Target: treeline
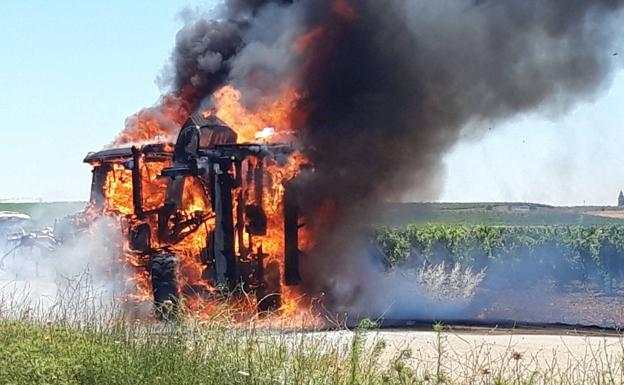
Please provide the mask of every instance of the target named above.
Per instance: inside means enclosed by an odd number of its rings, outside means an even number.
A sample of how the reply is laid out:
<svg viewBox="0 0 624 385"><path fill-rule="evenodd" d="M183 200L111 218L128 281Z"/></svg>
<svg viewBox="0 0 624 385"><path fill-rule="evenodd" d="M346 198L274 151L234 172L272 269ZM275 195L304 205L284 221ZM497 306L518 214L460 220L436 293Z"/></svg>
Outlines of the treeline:
<svg viewBox="0 0 624 385"><path fill-rule="evenodd" d="M567 225L537 226L514 226L417 224L401 228L382 226L375 228L376 243L381 247L389 268L417 266L426 263L458 263L478 269L486 269L499 281L515 285L519 283L531 284L540 279L550 278L558 284L566 284L575 281L591 281L611 288L614 282L624 282L624 225L571 226Z"/></svg>

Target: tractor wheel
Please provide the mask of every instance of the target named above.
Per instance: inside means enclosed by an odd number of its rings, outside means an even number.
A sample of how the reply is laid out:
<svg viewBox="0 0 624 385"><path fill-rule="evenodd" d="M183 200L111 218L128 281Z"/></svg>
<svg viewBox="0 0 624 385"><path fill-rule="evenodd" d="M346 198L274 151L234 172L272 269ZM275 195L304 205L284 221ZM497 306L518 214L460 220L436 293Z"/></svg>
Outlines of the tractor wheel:
<svg viewBox="0 0 624 385"><path fill-rule="evenodd" d="M179 302L176 275L178 259L174 254L165 253L152 256L149 265L155 308L158 316L164 320L172 320L176 318L178 311L178 306Z"/></svg>
<svg viewBox="0 0 624 385"><path fill-rule="evenodd" d="M258 310L263 313L276 311L281 307L280 272L279 264L276 262L270 262L264 270L263 282L260 289L257 292Z"/></svg>

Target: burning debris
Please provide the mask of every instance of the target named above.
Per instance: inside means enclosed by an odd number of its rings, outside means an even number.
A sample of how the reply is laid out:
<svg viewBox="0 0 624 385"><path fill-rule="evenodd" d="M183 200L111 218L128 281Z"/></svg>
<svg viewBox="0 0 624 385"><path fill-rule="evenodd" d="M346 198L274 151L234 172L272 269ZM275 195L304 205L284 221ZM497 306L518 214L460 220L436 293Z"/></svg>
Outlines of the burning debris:
<svg viewBox="0 0 624 385"><path fill-rule="evenodd" d="M612 76L611 46L624 0L522 2L518 1L462 1L447 3L398 0L382 2L375 0L227 0L213 21L187 13L187 23L178 34L170 63L163 76L164 94L158 103L128 119L125 129L107 150L89 155L85 160L94 167L90 215L117 215L126 235L122 253L125 263L135 267L136 298L176 303L182 298L192 310L208 309L224 288L255 292L253 306L263 311L280 309L286 316L298 313L296 300L303 293L309 298L325 295L326 303L349 312L361 312L362 295L380 296L373 303L401 291L402 280L380 292L358 288L375 286L377 266L368 259L359 239L380 202L406 195L420 199L435 197L442 155L460 139L463 129L509 118L525 112L544 109L563 110L601 90ZM366 309L368 313L380 314L387 309Z"/></svg>
<svg viewBox="0 0 624 385"><path fill-rule="evenodd" d="M190 116L181 129L175 144L155 143L137 147L116 148L90 154L84 159L94 167L90 210L97 215L113 215L122 217L122 229L127 238L123 246L126 262L137 268L136 280L138 287L137 299L154 298L156 306L165 313L174 309L183 298L190 309L199 312L225 296L235 292L255 294L255 299L246 298L245 308L255 306L260 313L294 306L296 292L288 287L298 285L299 234L302 223L298 214L297 199L291 191L302 162L290 144L269 144L237 143L238 134L217 116L198 113Z"/></svg>

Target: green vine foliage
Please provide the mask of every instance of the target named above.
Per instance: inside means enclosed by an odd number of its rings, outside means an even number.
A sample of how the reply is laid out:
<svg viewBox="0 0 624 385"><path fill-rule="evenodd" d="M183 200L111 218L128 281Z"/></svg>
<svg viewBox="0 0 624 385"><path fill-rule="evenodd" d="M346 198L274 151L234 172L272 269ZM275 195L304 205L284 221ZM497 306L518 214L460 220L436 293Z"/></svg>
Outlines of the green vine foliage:
<svg viewBox="0 0 624 385"><path fill-rule="evenodd" d="M407 264L412 265L426 263L459 263L479 269L506 269L513 278L513 273L523 274L530 271L534 272L533 276L548 276L562 282L586 279L601 280L610 284L615 279L624 281L624 225L604 225L586 226L572 225L526 226L463 225L455 224L417 224L401 228L389 227L377 227L374 232L377 242L385 253L389 265L394 267Z"/></svg>

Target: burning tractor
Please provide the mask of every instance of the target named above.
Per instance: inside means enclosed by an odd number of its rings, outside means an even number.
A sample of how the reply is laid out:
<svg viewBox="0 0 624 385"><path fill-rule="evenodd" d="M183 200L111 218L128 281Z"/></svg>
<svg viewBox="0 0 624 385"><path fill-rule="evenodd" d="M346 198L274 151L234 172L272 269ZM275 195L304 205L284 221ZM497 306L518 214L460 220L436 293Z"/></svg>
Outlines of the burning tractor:
<svg viewBox="0 0 624 385"><path fill-rule="evenodd" d="M293 295L294 289L299 283L300 230L303 226L297 192L297 176L305 164L300 161L295 150L289 144L237 143L237 133L214 115L194 114L182 126L175 144L159 143L109 149L87 155L85 162L93 166L90 209L105 215L112 214L119 218L124 236L123 256L135 270L134 280L139 295L153 300L156 309L166 318L184 298L186 306L196 306L235 293L252 294L252 301L258 312L278 311Z"/></svg>

